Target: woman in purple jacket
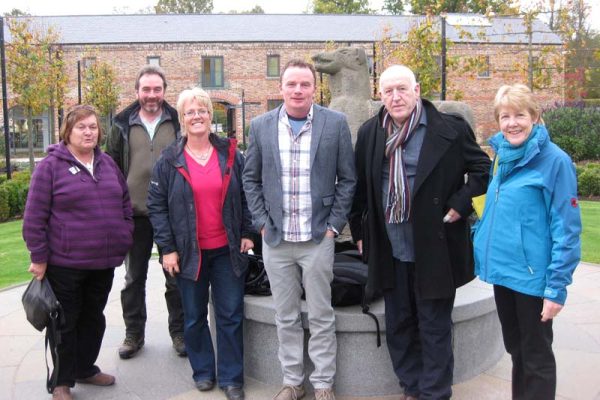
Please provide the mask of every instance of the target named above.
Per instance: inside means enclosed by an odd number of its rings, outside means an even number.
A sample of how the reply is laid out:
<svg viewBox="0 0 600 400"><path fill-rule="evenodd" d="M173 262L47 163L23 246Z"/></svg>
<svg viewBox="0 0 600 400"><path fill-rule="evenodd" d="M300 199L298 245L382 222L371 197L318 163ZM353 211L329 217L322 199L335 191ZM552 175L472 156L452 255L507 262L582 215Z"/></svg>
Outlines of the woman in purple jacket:
<svg viewBox="0 0 600 400"><path fill-rule="evenodd" d="M101 345L106 324L103 312L112 285L114 268L121 265L132 242L132 211L125 180L112 159L100 151L98 144L103 134L94 107L82 105L73 107L67 114L60 131L61 143L48 147L48 156L40 162L32 176L24 215L23 236L30 253L31 262L29 270L38 280L47 277L63 309L64 322L60 327L60 341L49 335L51 346L58 345L59 367L54 369L53 376L57 376L56 387L52 388L53 399L72 400L70 389L76 382L102 386L112 385L115 381L114 376L103 373L95 364Z"/></svg>

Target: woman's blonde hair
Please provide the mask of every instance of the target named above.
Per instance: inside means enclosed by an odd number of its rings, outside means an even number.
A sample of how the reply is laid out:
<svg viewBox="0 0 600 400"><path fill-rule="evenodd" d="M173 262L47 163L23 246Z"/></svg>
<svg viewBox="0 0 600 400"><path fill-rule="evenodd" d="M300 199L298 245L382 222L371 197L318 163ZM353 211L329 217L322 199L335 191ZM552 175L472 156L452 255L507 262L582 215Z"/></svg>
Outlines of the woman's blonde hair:
<svg viewBox="0 0 600 400"><path fill-rule="evenodd" d="M187 102L190 102L195 99L199 104L207 108L209 112L211 120L213 115L213 107L212 102L207 92L202 89L198 87L183 90L180 94L177 101L176 107L181 128L181 132L182 136L188 136L185 130L184 115L184 107Z"/></svg>
<svg viewBox="0 0 600 400"><path fill-rule="evenodd" d="M540 108L531 91L526 85L520 84L514 84L512 85L504 85L500 87L495 97L494 106L494 115L496 122L499 122L499 118L500 108L507 107L519 110L527 110L535 123L541 120Z"/></svg>

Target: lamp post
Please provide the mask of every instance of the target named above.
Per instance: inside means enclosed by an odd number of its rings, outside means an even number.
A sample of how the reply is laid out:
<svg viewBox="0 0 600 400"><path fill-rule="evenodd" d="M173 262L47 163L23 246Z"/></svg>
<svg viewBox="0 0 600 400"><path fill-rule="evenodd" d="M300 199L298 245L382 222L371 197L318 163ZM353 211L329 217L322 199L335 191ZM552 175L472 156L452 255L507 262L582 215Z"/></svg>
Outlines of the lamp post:
<svg viewBox="0 0 600 400"><path fill-rule="evenodd" d="M6 171L7 179L11 179L10 150L10 136L9 132L8 109L6 75L5 41L4 38L4 18L0 16L0 56L1 58L0 63L2 86L3 121L5 142Z"/></svg>

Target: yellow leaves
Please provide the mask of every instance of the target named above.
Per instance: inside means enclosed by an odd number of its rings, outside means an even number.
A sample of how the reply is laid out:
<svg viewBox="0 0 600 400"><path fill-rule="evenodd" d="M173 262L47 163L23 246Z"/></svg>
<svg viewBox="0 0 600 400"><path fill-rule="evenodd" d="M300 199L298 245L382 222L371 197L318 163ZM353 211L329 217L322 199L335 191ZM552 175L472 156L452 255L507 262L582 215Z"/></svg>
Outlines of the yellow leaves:
<svg viewBox="0 0 600 400"><path fill-rule="evenodd" d="M53 45L58 40L58 35L51 29L44 30L33 26L31 20L20 18L7 18L8 27L10 31L12 39L6 46L6 52L8 63L7 80L12 92L18 100L18 104L34 113L39 113L49 106L56 94L57 88L62 82L62 63L52 57Z"/></svg>

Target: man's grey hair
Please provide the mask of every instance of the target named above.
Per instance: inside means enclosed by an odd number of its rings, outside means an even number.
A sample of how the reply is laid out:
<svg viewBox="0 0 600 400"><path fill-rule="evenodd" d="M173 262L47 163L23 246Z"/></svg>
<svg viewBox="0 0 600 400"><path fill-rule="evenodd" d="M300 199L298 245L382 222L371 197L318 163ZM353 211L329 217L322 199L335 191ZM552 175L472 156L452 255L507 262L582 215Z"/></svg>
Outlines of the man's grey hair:
<svg viewBox="0 0 600 400"><path fill-rule="evenodd" d="M384 72L380 75L379 82L379 87L380 93L382 90L382 82L386 79L391 76L405 76L409 78L411 85L412 89L416 88L417 83L416 78L414 73L411 69L404 65L393 65L384 70Z"/></svg>

